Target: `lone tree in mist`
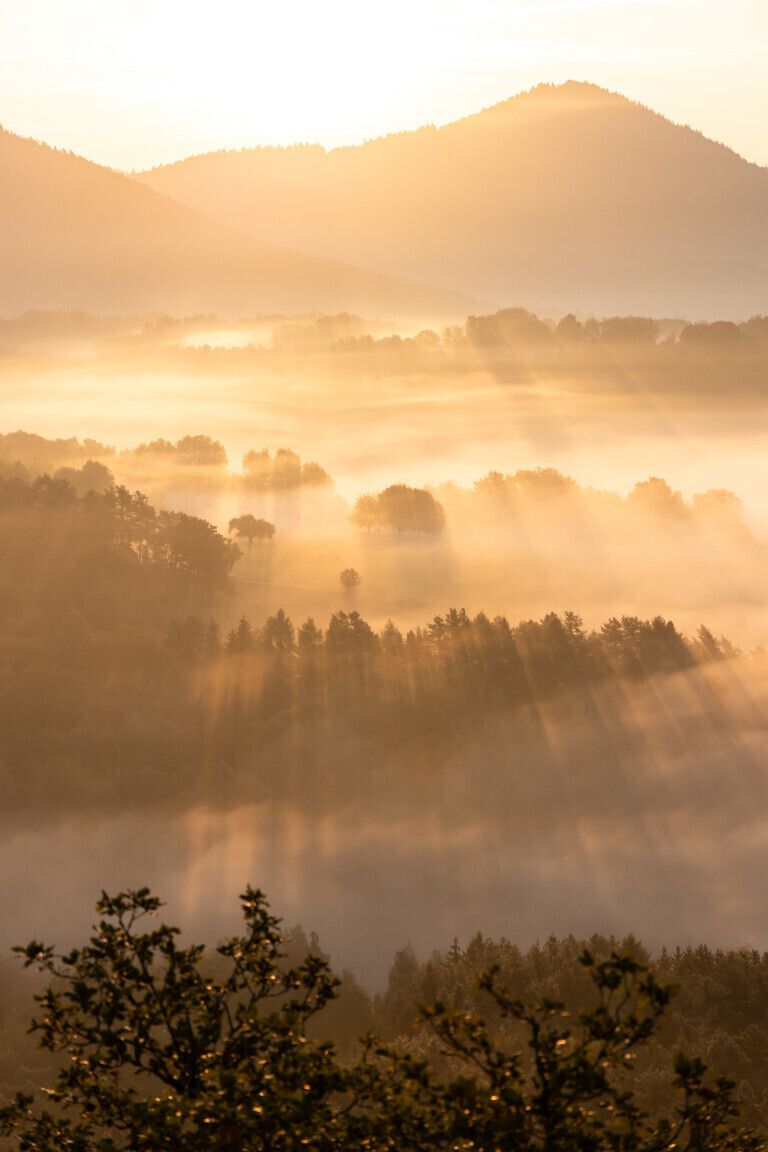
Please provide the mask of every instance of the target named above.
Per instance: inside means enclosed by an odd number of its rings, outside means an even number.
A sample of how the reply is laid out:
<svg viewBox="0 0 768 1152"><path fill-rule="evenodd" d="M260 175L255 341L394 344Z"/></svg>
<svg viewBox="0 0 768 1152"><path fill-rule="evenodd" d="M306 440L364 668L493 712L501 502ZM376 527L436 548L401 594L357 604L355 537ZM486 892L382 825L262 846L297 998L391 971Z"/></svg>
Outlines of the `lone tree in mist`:
<svg viewBox="0 0 768 1152"><path fill-rule="evenodd" d="M254 538L260 542L273 539L276 529L275 525L264 519L257 518L248 513L230 519L228 529L230 534L234 532L238 538L246 538L250 547Z"/></svg>
<svg viewBox="0 0 768 1152"><path fill-rule="evenodd" d="M351 591L362 583L362 577L356 569L350 567L341 571L340 576L340 582L347 591Z"/></svg>
<svg viewBox="0 0 768 1152"><path fill-rule="evenodd" d="M697 1152L758 1152L767 1145L759 1136L734 1130L733 1084L724 1077L707 1082L703 1061L677 1055L672 1080L680 1099L672 1119L651 1120L636 1104L630 1087L635 1057L650 1040L674 993L629 956L614 955L599 964L586 952L581 960L591 977L594 1007L568 1014L563 1003L544 998L533 1006L513 997L500 985L494 968L480 978L479 987L502 1036L514 1037L512 1046L496 1040L481 1016L436 1005L421 1011L422 1022L440 1040L442 1075L437 1075L427 1062L365 1038L358 1061L339 1062L332 1044L308 1039L306 1025L335 997L338 984L324 959L309 954L301 965L285 970L279 921L270 914L262 893L249 887L241 897L245 931L219 945L215 977L200 945L179 948L178 929L161 924L142 932L142 921L157 914L161 902L146 889L102 897L96 909L102 918L88 944L61 956L37 941L18 949L27 964L41 968L55 981L38 999L41 1017L32 1023L43 1047L69 1056L43 1106L23 1091L0 1110L0 1136L14 1136L22 1152L112 1152L147 1149L156 1152L300 1152L394 1152L498 1152L658 1152L672 1147Z"/></svg>

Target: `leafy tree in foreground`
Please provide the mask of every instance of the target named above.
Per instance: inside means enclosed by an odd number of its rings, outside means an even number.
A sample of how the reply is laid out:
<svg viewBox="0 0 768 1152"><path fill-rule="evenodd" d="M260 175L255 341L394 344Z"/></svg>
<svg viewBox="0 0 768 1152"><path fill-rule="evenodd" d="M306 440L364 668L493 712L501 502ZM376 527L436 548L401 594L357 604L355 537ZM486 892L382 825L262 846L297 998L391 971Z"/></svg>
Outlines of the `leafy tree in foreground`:
<svg viewBox="0 0 768 1152"><path fill-rule="evenodd" d="M49 1095L53 1110L43 1110L25 1093L0 1110L0 1134L15 1137L22 1152L115 1152L119 1149L200 1152L217 1149L334 1152L448 1152L635 1152L678 1148L695 1152L756 1151L767 1146L757 1136L735 1132L732 1084L724 1078L705 1084L703 1062L678 1056L674 1070L681 1103L674 1119L652 1121L639 1110L627 1085L634 1052L649 1041L673 994L630 957L614 955L599 965L583 954L598 994L597 1007L569 1018L562 1004L544 999L534 1007L510 997L498 984L493 970L480 979L492 1013L527 1040L528 1056L493 1041L483 1019L434 1005L422 1014L441 1042L443 1067L439 1069L366 1038L359 1061L343 1065L330 1044L307 1039L306 1024L334 997L337 984L323 959L311 956L288 972L281 969L279 922L269 914L262 893L249 888L242 897L245 931L218 947L217 978L207 974L203 946L178 947L178 930L162 925L147 933L137 930L141 918L155 915L161 903L145 889L102 899L96 909L103 917L88 945L61 957L37 941L20 950L27 965L40 965L57 980L39 1000L43 1015L34 1025L45 1048L71 1056ZM453 1075L456 1060L465 1074Z"/></svg>
<svg viewBox="0 0 768 1152"><path fill-rule="evenodd" d="M32 1098L19 1094L13 1106L0 1110L0 1133L17 1132L21 1149L109 1152L114 1149L279 1149L335 1147L328 1133L337 1123L331 1095L345 1086L329 1045L313 1045L305 1039L305 1024L333 996L336 983L322 960L309 956L303 965L283 973L279 966L281 934L260 893L249 888L242 898L246 931L217 948L227 973L217 981L202 968L203 946L178 947L178 930L162 925L147 933L136 930L139 919L155 915L161 903L145 889L102 899L96 909L103 917L89 944L62 957L34 942L24 950L27 964L39 963L59 980L40 1000L44 1018L34 1023L44 1048L69 1051L70 1059L49 1096L62 1111L31 1113Z"/></svg>

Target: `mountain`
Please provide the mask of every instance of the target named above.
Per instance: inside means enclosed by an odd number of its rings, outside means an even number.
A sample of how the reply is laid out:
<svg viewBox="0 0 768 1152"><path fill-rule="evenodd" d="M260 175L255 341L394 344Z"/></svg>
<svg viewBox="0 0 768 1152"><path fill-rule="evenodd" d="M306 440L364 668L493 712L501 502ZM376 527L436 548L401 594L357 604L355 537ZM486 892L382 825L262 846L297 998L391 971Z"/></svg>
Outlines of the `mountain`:
<svg viewBox="0 0 768 1152"><path fill-rule="evenodd" d="M331 260L302 254L258 240L212 220L125 175L0 129L0 316L14 316L31 309L79 309L98 314L162 312L178 315L215 312L228 316L269 312L346 311L371 316L433 320L463 319L478 303L453 293L365 271Z"/></svg>
<svg viewBox="0 0 768 1152"><path fill-rule="evenodd" d="M439 129L431 126L329 151L315 145L210 153L142 173L137 179L223 221L269 241L513 304L614 313L739 317L768 309L768 170L748 163L734 152L623 97L588 84L570 82L560 86L543 86Z"/></svg>

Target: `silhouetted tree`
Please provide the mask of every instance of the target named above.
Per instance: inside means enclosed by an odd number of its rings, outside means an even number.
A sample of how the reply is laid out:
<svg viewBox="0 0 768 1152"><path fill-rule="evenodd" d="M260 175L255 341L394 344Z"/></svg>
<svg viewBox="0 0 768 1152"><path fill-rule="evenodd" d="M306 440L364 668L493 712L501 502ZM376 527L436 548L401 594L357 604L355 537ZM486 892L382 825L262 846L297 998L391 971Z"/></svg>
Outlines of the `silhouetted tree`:
<svg viewBox="0 0 768 1152"><path fill-rule="evenodd" d="M207 521L184 513L163 511L157 517L155 530L150 541L150 545L154 561L176 572L185 570L201 579L204 583L213 586L223 582L242 553L237 544L227 540Z"/></svg>
<svg viewBox="0 0 768 1152"><path fill-rule="evenodd" d="M247 620L243 615L235 628L228 633L225 644L225 651L227 655L241 655L251 652L254 646L253 630Z"/></svg>
<svg viewBox="0 0 768 1152"><path fill-rule="evenodd" d="M553 343L553 334L550 328L534 315L523 308L507 308L490 315L468 317L466 323L466 333L469 343L479 348L490 348L510 346L547 345Z"/></svg>
<svg viewBox="0 0 768 1152"><path fill-rule="evenodd" d="M274 535L276 530L275 525L264 519L254 517L252 513L246 513L230 519L228 527L229 533L235 532L238 537L248 539L249 548L254 538L260 541L271 539Z"/></svg>
<svg viewBox="0 0 768 1152"><path fill-rule="evenodd" d="M226 452L222 444L206 435L186 435L176 442L175 449L175 455L180 463L192 465L219 466L226 466L228 462Z"/></svg>
<svg viewBox="0 0 768 1152"><path fill-rule="evenodd" d="M583 324L579 322L574 314L570 313L562 318L559 322L556 330L558 338L566 342L573 343L580 343L584 337L584 331Z"/></svg>
<svg viewBox="0 0 768 1152"><path fill-rule="evenodd" d="M329 652L354 652L359 653L373 650L377 643L377 637L368 624L357 611L349 612L339 611L333 614L326 631L325 646Z"/></svg>
<svg viewBox="0 0 768 1152"><path fill-rule="evenodd" d="M271 486L276 489L293 488L298 487L301 482L301 458L297 453L287 448L279 448L275 453L270 480Z"/></svg>
<svg viewBox="0 0 768 1152"><path fill-rule="evenodd" d="M310 617L300 626L298 634L298 647L301 653L310 653L315 651L322 646L323 640L323 631L315 625L314 620Z"/></svg>
<svg viewBox="0 0 768 1152"><path fill-rule="evenodd" d="M350 522L355 526L369 532L379 526L378 511L378 500L375 494L365 493L357 497L353 510L350 516Z"/></svg>
<svg viewBox="0 0 768 1152"><path fill-rule="evenodd" d="M421 1010L421 1021L440 1045L442 1068L367 1036L359 1056L341 1063L331 1042L318 1043L307 1036L308 1025L337 995L338 984L323 957L314 954L288 969L279 921L270 914L262 892L249 888L240 896L245 929L217 947L216 975L202 945L178 946L179 930L162 923L142 932L142 919L156 916L161 904L146 888L101 898L96 909L101 918L87 944L63 955L36 940L16 951L55 982L38 997L41 1013L33 1025L46 1049L68 1055L42 1110L32 1094L20 1092L0 1109L0 1136L14 1136L23 1152L117 1152L121 1149L198 1152L225 1149L258 1152L346 1152L358 1148L378 1152L445 1152L445 1148L492 1152L651 1152L680 1147L693 1152L763 1152L767 1142L756 1134L737 1130L733 1081L707 1078L705 1062L677 1053L671 1085L678 1099L670 1117L651 1117L639 1106L631 1085L637 1055L647 1049L675 994L631 955L614 953L599 962L587 950L578 958L591 990L591 1006L579 998L571 1005L539 992L531 1003L504 987L494 964L474 983L485 1010L437 1003ZM395 959L387 992L391 1019L406 1028L423 979L413 952L404 948ZM466 950L474 962L487 957L487 943L478 935ZM540 953L542 966L557 958L560 943L553 938ZM456 977L465 957L445 971Z"/></svg>
<svg viewBox="0 0 768 1152"><path fill-rule="evenodd" d="M362 582L362 578L358 571L353 568L346 568L340 572L340 582L347 591L351 591Z"/></svg>
<svg viewBox="0 0 768 1152"><path fill-rule="evenodd" d="M267 618L261 632L261 640L265 647L272 651L283 652L292 651L294 647L295 633L291 620L286 615L282 608L275 615Z"/></svg>
<svg viewBox="0 0 768 1152"><path fill-rule="evenodd" d="M331 477L316 461L310 461L301 465L300 480L302 486L325 487L331 486L334 483Z"/></svg>
<svg viewBox="0 0 768 1152"><path fill-rule="evenodd" d="M114 476L110 469L101 462L89 460L79 469L69 466L64 466L56 471L54 478L65 480L70 483L79 497L83 496L89 491L100 493L110 489L114 484Z"/></svg>
<svg viewBox="0 0 768 1152"><path fill-rule="evenodd" d="M249 487L261 488L265 489L269 487L273 464L271 456L267 448L259 451L251 450L244 455L242 463L243 473Z"/></svg>
<svg viewBox="0 0 768 1152"><path fill-rule="evenodd" d="M382 650L385 654L390 656L395 655L401 652L404 646L404 641L402 633L396 626L390 618L381 632L380 639Z"/></svg>
<svg viewBox="0 0 768 1152"><path fill-rule="evenodd" d="M427 490L410 487L404 484L396 484L388 487L379 494L377 501L377 515L380 523L394 529L399 533L408 532L435 534L441 532L445 523L445 515L442 507Z"/></svg>
<svg viewBox="0 0 768 1152"><path fill-rule="evenodd" d="M226 466L228 462L226 452L222 444L206 435L186 435L174 443L163 438L142 443L132 450L132 454L141 456L145 455L162 457L174 463L192 466Z"/></svg>
<svg viewBox="0 0 768 1152"><path fill-rule="evenodd" d="M658 477L652 476L646 481L637 482L627 498L629 504L661 518L679 518L687 512L680 492L673 491L667 482Z"/></svg>
<svg viewBox="0 0 768 1152"><path fill-rule="evenodd" d="M742 339L742 334L738 326L730 321L715 321L710 323L702 322L685 326L680 333L679 338L681 345L696 346L718 346L731 347L740 343Z"/></svg>

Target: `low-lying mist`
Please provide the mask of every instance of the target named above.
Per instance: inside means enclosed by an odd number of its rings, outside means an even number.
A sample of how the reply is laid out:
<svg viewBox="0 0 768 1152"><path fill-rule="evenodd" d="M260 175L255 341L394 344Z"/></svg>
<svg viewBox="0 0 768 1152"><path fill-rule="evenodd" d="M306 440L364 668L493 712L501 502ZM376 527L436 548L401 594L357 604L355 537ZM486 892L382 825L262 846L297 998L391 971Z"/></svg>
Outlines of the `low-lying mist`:
<svg viewBox="0 0 768 1152"><path fill-rule="evenodd" d="M610 685L485 721L435 764L411 752L397 763L371 768L361 748L325 747L312 765L296 762L291 784L296 794L222 811L202 807L175 815L142 807L139 792L130 812L40 821L5 831L0 856L4 874L2 946L42 935L66 944L83 936L98 892L148 884L168 901L167 918L212 941L234 929L237 894L248 881L262 886L283 918L317 931L338 967L350 965L368 985L381 986L394 948L410 940L422 957L457 935L463 944L478 930L525 944L549 934L638 933L651 947L696 941L768 948L762 864L767 834L764 814L768 793L765 669L726 664L637 685ZM256 753L253 771L270 771Z"/></svg>
<svg viewBox="0 0 768 1152"><path fill-rule="evenodd" d="M695 325L630 318L554 324L512 308L494 317L475 317L476 323L404 338L339 335L355 323L376 334L384 323L352 317L281 317L239 322L239 331L261 331L271 322L271 338L262 345L239 348L179 346L211 328L215 318L156 319L125 335L129 322L101 318L92 356L51 354L32 322L7 322L6 338L27 351L5 350L0 422L9 431L21 425L49 436L94 436L122 449L159 437L179 438L190 432L209 433L225 443L233 466L253 447L293 445L307 458L321 461L346 499L396 480L419 485L453 481L467 486L492 467L508 472L545 464L576 477L581 484L626 493L638 479L659 474L686 497L719 485L742 494L749 524L767 526L764 443L767 432L765 323Z"/></svg>
<svg viewBox="0 0 768 1152"><path fill-rule="evenodd" d="M248 881L264 887L280 915L318 931L338 965L350 964L369 984L381 984L393 948L410 939L420 953L480 930L525 942L550 933L637 932L652 946L697 940L767 947L760 863L764 849L767 648L768 429L762 324L688 333L682 323L622 325L535 320L538 344L507 339L505 326L532 323L511 309L498 320L402 338L356 318L280 317L238 322L85 322L64 347L52 321L44 340L28 326L3 352L0 409L0 692L5 876L0 945L44 934L66 943L81 938L99 890L149 884L169 901L168 917L211 939L231 929L236 895ZM400 484L442 509L427 528L355 517L361 495L372 507ZM472 642L441 646L450 609L466 611ZM241 532L243 517L268 525L262 537ZM47 440L9 437L20 425Z"/></svg>

